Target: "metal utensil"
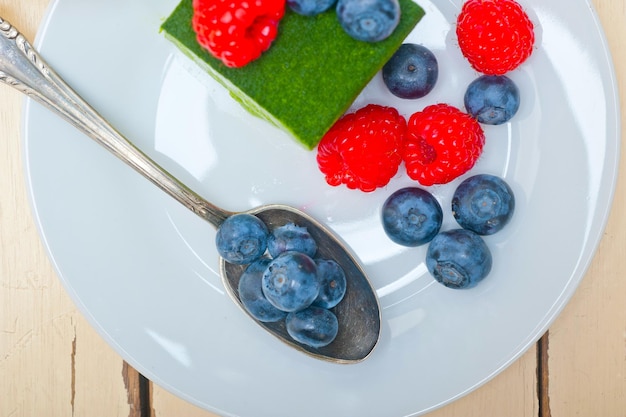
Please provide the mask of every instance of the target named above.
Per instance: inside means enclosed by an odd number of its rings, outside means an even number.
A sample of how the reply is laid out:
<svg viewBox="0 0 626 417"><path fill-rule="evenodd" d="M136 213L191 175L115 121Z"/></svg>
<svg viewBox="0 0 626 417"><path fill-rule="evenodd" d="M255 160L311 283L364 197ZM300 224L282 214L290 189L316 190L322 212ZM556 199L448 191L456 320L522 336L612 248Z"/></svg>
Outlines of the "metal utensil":
<svg viewBox="0 0 626 417"><path fill-rule="evenodd" d="M13 87L52 110L90 137L197 215L218 228L224 220L235 213L224 210L208 202L171 175L125 138L106 121L50 68L20 32L4 19L0 18L0 81ZM314 357L338 363L352 363L361 361L369 356L379 339L381 323L378 299L364 272L346 248L327 228L305 213L286 205L265 205L248 211L263 220L270 230L288 223L306 227L318 244L318 256L327 259L333 259L342 266L347 276L348 284L345 297L334 310L339 320L339 335L330 345L320 348L312 348L293 341L287 332L284 323L257 323L285 343ZM220 258L220 267L222 280L231 298L244 310L238 295L238 282L244 267L230 264Z"/></svg>

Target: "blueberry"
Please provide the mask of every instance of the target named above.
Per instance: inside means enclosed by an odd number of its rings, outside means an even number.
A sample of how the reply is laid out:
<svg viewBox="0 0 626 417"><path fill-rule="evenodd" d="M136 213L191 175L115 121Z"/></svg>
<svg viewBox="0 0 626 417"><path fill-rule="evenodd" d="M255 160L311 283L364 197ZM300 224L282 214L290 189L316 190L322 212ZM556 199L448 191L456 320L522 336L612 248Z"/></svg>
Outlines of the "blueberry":
<svg viewBox="0 0 626 417"><path fill-rule="evenodd" d="M313 16L323 12L331 8L335 4L336 0L287 0L287 5L295 12L302 15L307 16Z"/></svg>
<svg viewBox="0 0 626 417"><path fill-rule="evenodd" d="M383 66L382 71L383 81L392 94L398 97L406 99L415 99L423 97L433 90L438 78L438 63L436 58L432 52L427 48L420 45L409 43L403 43L388 62Z"/></svg>
<svg viewBox="0 0 626 417"><path fill-rule="evenodd" d="M265 224L258 218L250 214L236 214L227 218L220 226L217 231L216 238L216 246L219 253L227 262L235 264L249 264L261 257L267 249L268 230Z"/></svg>
<svg viewBox="0 0 626 417"><path fill-rule="evenodd" d="M317 276L317 268L315 263L311 258L304 254L292 251L283 253L271 261L262 278L262 286L263 292L266 297L273 305L281 310L289 312L297 311L307 308L318 297L320 285Z"/></svg>
<svg viewBox="0 0 626 417"><path fill-rule="evenodd" d="M498 125L508 122L518 111L520 104L520 97L519 90L515 83L509 78L505 76L491 75L484 75L471 82L467 89L464 98L464 102L467 112L475 118L481 123L491 125Z"/></svg>
<svg viewBox="0 0 626 417"><path fill-rule="evenodd" d="M306 227L297 226L293 223L289 223L282 226L275 228L268 238L268 249L271 256L276 257L282 253L288 251L297 251L313 257L317 251L317 245L315 241L309 233Z"/></svg>
<svg viewBox="0 0 626 417"><path fill-rule="evenodd" d="M479 174L466 179L456 188L452 201L452 213L460 226L481 235L491 235L501 230L510 220L513 214L515 206L515 200L513 192L507 183L499 177L491 175Z"/></svg>
<svg viewBox="0 0 626 417"><path fill-rule="evenodd" d="M317 271L317 275L320 286L319 295L313 303L313 305L325 308L331 308L336 306L343 298L346 291L347 283L344 271L335 261L332 260L316 259Z"/></svg>
<svg viewBox="0 0 626 417"><path fill-rule="evenodd" d="M332 342L336 337L338 333L338 321L336 316L330 311L320 307L312 306L302 311L289 313L286 319L286 327L289 334L293 339L300 343L316 348L326 346Z"/></svg>
<svg viewBox="0 0 626 417"><path fill-rule="evenodd" d="M432 240L442 227L443 213L440 205L433 195L424 189L413 187L407 187L394 192L384 203L382 209L382 221L384 230L391 240L401 245L410 247L422 245Z"/></svg>
<svg viewBox="0 0 626 417"><path fill-rule="evenodd" d="M378 42L388 37L394 31L398 24L400 19L400 6L398 0L338 0L336 11L338 18L340 24L346 33L357 40L369 42Z"/></svg>
<svg viewBox="0 0 626 417"><path fill-rule="evenodd" d="M248 266L240 278L238 289L240 299L245 309L256 319L262 322L275 322L284 319L287 313L280 310L275 307L267 300L262 291L262 277L267 267L272 260L268 258L261 258Z"/></svg>
<svg viewBox="0 0 626 417"><path fill-rule="evenodd" d="M426 265L428 270L438 282L450 288L457 289L471 288L475 286L487 276L492 266L492 255L484 240L474 232L464 229L456 229L439 233L430 243L426 255Z"/></svg>

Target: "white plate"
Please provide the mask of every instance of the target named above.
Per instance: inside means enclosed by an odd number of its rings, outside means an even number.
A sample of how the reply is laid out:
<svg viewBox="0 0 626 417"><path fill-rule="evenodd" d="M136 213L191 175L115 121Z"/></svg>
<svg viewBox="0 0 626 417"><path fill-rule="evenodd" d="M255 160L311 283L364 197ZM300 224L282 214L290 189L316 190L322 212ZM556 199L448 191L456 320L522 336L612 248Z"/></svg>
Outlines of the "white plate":
<svg viewBox="0 0 626 417"><path fill-rule="evenodd" d="M35 214L44 240L61 280L83 313L104 338L133 366L158 384L196 404L223 415L251 416L403 416L423 413L468 393L507 367L541 336L574 292L592 258L606 222L615 183L619 151L619 110L612 64L602 30L588 1L523 1L537 27L537 48L529 61L511 75L522 91L522 109L510 125L486 128L487 143L484 155L471 173L486 172L504 176L515 191L518 203L514 220L502 233L486 238L495 258L492 274L474 290L456 291L439 286L424 269L424 248L405 249L391 243L383 233L379 219L380 204L394 191L411 183L402 173L385 188L369 194L328 187L316 170L315 153L303 150L284 134L247 115L215 84L186 70L189 66L159 33L159 26L176 5L176 0L58 0L52 4L36 42L44 58L89 101L147 153L204 196L230 210L244 210L261 203L280 202L299 206L327 223L355 248L380 296L383 316L382 339L371 357L359 365L336 365L313 359L278 342L243 314L225 294L218 276L213 230L91 141L34 102L26 102L24 128L27 171ZM428 98L413 102L390 99L378 76L357 100L355 107L373 101L396 105L406 115L438 100L461 106L464 87L476 76L456 48L453 23L462 1L419 0L428 14L409 39L430 46L440 61L440 82ZM448 207L456 182L431 189L446 210L444 228L455 226Z"/></svg>

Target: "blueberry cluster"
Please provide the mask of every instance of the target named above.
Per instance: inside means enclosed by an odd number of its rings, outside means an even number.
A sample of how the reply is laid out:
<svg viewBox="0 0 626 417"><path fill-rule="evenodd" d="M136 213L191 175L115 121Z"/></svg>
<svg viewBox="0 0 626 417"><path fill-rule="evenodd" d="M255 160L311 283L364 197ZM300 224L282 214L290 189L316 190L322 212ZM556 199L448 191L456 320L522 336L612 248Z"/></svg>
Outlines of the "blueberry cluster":
<svg viewBox="0 0 626 417"><path fill-rule="evenodd" d="M463 181L454 192L451 206L453 215L461 228L441 232L442 218L442 209L435 197L424 189L412 187L404 188L392 194L384 203L382 209L382 221L384 229L391 240L405 246L417 246L429 243L426 255L426 267L438 282L450 288L460 289L474 287L488 275L492 266L492 255L487 245L481 236L494 234L502 229L510 220L513 214L515 205L514 195L508 184L496 175L478 174Z"/></svg>
<svg viewBox="0 0 626 417"><path fill-rule="evenodd" d="M385 202L382 209L383 228L392 241L405 246L417 246L429 243L426 258L426 266L437 281L450 288L472 288L487 276L492 266L492 254L481 236L490 235L499 231L508 223L514 211L515 201L512 190L504 180L496 176L483 174L471 177L462 182L456 190L451 204L452 214L461 228L441 232L442 210L436 199L428 191L418 188L408 187L395 192ZM390 92L400 98L409 99L422 98L434 88L438 78L438 64L433 52L420 45L404 43L382 69L383 80ZM516 84L509 78L503 75L482 75L469 84L463 97L466 112L482 124L497 125L508 122L520 108L520 95Z"/></svg>
<svg viewBox="0 0 626 417"><path fill-rule="evenodd" d="M315 258L317 251L317 244L306 229L290 222L269 232L265 224L258 217L248 214L237 214L228 218L218 229L216 237L217 250L226 261L247 266L240 278L238 289L239 297L243 306L250 315L261 322L276 322L284 320L287 332L295 341L314 348L326 346L332 342L338 334L339 324L336 316L331 310L343 299L347 287L346 276L340 265L333 260Z"/></svg>
<svg viewBox="0 0 626 417"><path fill-rule="evenodd" d="M295 12L307 16L314 16L328 10L336 4L336 11L339 23L346 33L358 41L377 42L385 39L392 34L399 22L401 10L398 0L287 0L287 5Z"/></svg>

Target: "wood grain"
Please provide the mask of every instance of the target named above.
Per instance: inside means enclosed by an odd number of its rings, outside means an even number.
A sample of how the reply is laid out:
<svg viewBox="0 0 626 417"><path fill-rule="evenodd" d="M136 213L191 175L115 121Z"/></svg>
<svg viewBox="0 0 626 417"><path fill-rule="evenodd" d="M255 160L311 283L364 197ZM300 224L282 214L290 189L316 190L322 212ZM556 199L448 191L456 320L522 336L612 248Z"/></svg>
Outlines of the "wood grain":
<svg viewBox="0 0 626 417"><path fill-rule="evenodd" d="M97 335L78 312L56 277L40 242L27 199L20 145L20 127L23 96L3 85L0 91L0 261L0 417L76 416L129 416L128 397L122 377L123 361ZM48 2L44 0L0 1L0 15L13 23L32 40Z"/></svg>
<svg viewBox="0 0 626 417"><path fill-rule="evenodd" d="M70 300L56 276L40 242L27 199L20 146L21 96L4 86L0 86L0 258L0 417L37 417L44 416L215 417L215 415L188 404L148 381L129 366L95 333ZM613 209L603 241L587 275L570 303L539 344L487 384L457 401L431 413L428 417L482 417L500 416L525 417L626 416L626 282L622 272L626 266L626 174L621 174ZM626 36L626 7L621 0L594 0L614 55L622 99L626 80L626 51L622 46ZM0 15L21 28L31 40L48 5L48 0L0 0Z"/></svg>

